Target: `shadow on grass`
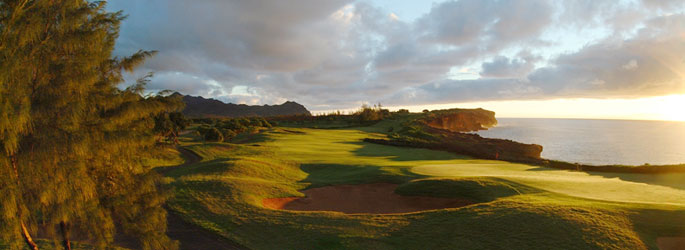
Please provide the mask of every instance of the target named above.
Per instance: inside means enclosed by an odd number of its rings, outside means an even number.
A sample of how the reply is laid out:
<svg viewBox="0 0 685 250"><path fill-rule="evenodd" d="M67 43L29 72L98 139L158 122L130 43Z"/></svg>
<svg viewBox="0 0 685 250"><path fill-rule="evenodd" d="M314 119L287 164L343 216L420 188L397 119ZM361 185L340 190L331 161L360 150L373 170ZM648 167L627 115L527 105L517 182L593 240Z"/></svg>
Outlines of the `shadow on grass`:
<svg viewBox="0 0 685 250"><path fill-rule="evenodd" d="M406 226L395 228L384 236L381 240L393 244L391 248L404 248L408 246L418 246L422 249L601 249L610 246L617 249L634 249L640 244L631 238L630 230L615 230L616 225L611 222L603 222L604 214L590 209L578 208L571 206L539 206L535 204L508 202L480 204L455 210L451 209L438 210L410 217ZM578 220L568 219L564 214L575 213L579 215Z"/></svg>
<svg viewBox="0 0 685 250"><path fill-rule="evenodd" d="M226 172L229 168L233 166L234 164L230 162L233 158L218 158L209 161L199 162L188 165L185 165L181 168L175 169L169 172L167 176L176 178L188 175L202 174L206 175L219 174Z"/></svg>
<svg viewBox="0 0 685 250"><path fill-rule="evenodd" d="M656 242L659 237L685 237L685 227L683 227L681 223L685 220L685 210L675 209L677 210L647 209L641 209L637 212L630 214L630 219L634 226L635 230L643 241L652 249L657 249L657 245Z"/></svg>
<svg viewBox="0 0 685 250"><path fill-rule="evenodd" d="M325 164L304 164L300 166L301 170L308 174L307 178L300 181L301 182L311 184L306 188L313 188L332 185L355 184L378 183L392 183L399 184L404 183L413 179L420 178L425 176L414 174L407 168L396 168L398 167L387 168L376 166L360 165Z"/></svg>
<svg viewBox="0 0 685 250"><path fill-rule="evenodd" d="M359 141L353 141L351 142L343 142L349 144L360 145L361 147L353 151L352 151L356 156L373 157L384 157L394 161L411 161L434 160L454 160L471 159L470 157L447 152L418 148L397 147L363 142Z"/></svg>
<svg viewBox="0 0 685 250"><path fill-rule="evenodd" d="M239 134L235 137L230 140L231 143L241 144L258 143L272 141L274 140L269 137L264 133L262 131L261 133L253 134L247 134L245 133Z"/></svg>
<svg viewBox="0 0 685 250"><path fill-rule="evenodd" d="M575 170L551 168L536 166L536 167L525 170L528 171L570 171L587 173L588 175L599 176L608 179L612 179L617 178L623 181L668 187L681 190L685 190L685 173L624 173L602 172Z"/></svg>
<svg viewBox="0 0 685 250"><path fill-rule="evenodd" d="M673 188L681 190L685 190L685 173L648 174L632 173L618 173L596 172L587 172L588 174L593 175L600 176L606 178L618 178L624 181L664 186Z"/></svg>

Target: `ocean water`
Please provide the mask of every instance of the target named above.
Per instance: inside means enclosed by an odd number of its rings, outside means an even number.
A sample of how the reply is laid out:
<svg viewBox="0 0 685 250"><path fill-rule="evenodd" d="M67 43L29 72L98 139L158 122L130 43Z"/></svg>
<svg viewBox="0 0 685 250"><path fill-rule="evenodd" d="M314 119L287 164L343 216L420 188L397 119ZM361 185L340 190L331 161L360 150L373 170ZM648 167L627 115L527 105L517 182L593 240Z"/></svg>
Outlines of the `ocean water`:
<svg viewBox="0 0 685 250"><path fill-rule="evenodd" d="M543 146L542 158L560 160L569 162L599 165L611 164L640 165L647 163L654 165L685 163L685 122L650 121L611 120L567 119L510 118L498 118L499 125L488 130L476 132L481 136L491 138L511 139L518 142L539 144Z"/></svg>

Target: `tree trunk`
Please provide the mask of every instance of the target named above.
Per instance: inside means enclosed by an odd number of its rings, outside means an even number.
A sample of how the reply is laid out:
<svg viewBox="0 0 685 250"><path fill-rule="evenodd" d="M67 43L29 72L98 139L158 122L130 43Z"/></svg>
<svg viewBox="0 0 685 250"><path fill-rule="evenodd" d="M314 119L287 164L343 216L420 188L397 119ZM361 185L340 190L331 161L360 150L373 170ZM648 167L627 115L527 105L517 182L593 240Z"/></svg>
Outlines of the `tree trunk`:
<svg viewBox="0 0 685 250"><path fill-rule="evenodd" d="M71 250L71 246L70 239L69 240L70 227L69 223L62 221L61 223L60 221L60 225L63 241L62 241L64 249L65 250Z"/></svg>
<svg viewBox="0 0 685 250"><path fill-rule="evenodd" d="M38 246L37 245L33 240L24 222L23 223L22 213L22 209L18 207L18 215L20 223L21 230L21 234L28 246L30 250L38 250ZM20 183L18 170L16 160L16 158L14 155L10 156L11 162L13 169L17 186L20 187Z"/></svg>
<svg viewBox="0 0 685 250"><path fill-rule="evenodd" d="M174 142L175 145L179 145L180 144L178 140L178 134L174 131L172 131L173 138Z"/></svg>
<svg viewBox="0 0 685 250"><path fill-rule="evenodd" d="M33 240L30 235L23 221L20 222L21 226L21 233L23 237L29 248L29 249L33 250L37 250L39 249L37 245Z"/></svg>

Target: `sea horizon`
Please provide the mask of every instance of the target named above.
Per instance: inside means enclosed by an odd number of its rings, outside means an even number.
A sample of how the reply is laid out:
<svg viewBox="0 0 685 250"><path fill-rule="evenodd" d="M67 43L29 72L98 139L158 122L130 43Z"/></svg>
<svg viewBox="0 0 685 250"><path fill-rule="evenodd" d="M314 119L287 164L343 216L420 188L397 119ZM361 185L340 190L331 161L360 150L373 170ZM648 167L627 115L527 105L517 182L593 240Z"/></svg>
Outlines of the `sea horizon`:
<svg viewBox="0 0 685 250"><path fill-rule="evenodd" d="M619 118L587 118L569 117L571 118L565 117L525 117L505 116L501 116L503 117L496 116L496 119L546 119L569 120L601 120L624 121L634 121L657 122L668 122L685 123L685 121L679 120L668 120L648 119L641 119Z"/></svg>
<svg viewBox="0 0 685 250"><path fill-rule="evenodd" d="M542 157L546 159L593 165L669 165L685 163L685 130L685 122L677 121L607 119L553 118L498 118L498 125L487 130L475 132L483 137L514 140L522 143L543 145Z"/></svg>

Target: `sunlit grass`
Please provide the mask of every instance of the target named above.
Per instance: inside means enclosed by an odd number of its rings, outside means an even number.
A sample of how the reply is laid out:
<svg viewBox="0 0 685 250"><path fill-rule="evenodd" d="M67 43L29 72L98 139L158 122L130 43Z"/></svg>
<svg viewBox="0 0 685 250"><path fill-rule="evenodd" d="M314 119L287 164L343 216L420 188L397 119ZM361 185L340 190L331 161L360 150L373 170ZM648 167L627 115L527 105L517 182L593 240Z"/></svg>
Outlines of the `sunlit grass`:
<svg viewBox="0 0 685 250"><path fill-rule="evenodd" d="M183 163L184 161L175 147L167 146L169 147L164 147L156 150L155 154L153 156L149 157L143 159L144 165L149 166L158 167L162 167L178 165Z"/></svg>
<svg viewBox="0 0 685 250"><path fill-rule="evenodd" d="M634 249L655 248L655 237L684 235L683 187L676 184L681 175L662 180L651 175L627 174L599 174L558 170L498 161L474 159L445 152L421 149L394 147L364 143L363 138L384 136L370 132L383 130L378 128L352 129L321 130L320 129L272 129L256 142L246 141L242 144L184 142L186 146L205 158L202 162L171 172L176 195L169 207L190 221L251 248L260 249L434 249L439 248L576 249L599 248ZM482 202L471 206L404 214L380 215L347 215L335 212L302 212L266 209L261 206L261 199L304 195L297 190L318 186L376 182L389 182L402 184L397 192L405 194L460 197Z"/></svg>
<svg viewBox="0 0 685 250"><path fill-rule="evenodd" d="M487 176L503 178L549 191L585 198L611 201L641 203L655 203L679 205L685 206L685 190L681 188L671 187L668 182L662 182L657 179L639 181L631 178L642 174L624 174L588 173L537 167L520 164L503 163L499 164L466 164L455 163L451 164L425 165L414 167L411 172L424 175L446 177L475 176ZM667 174L673 176L679 176L681 180L685 180L685 174ZM636 181L627 181L623 179L632 180Z"/></svg>

